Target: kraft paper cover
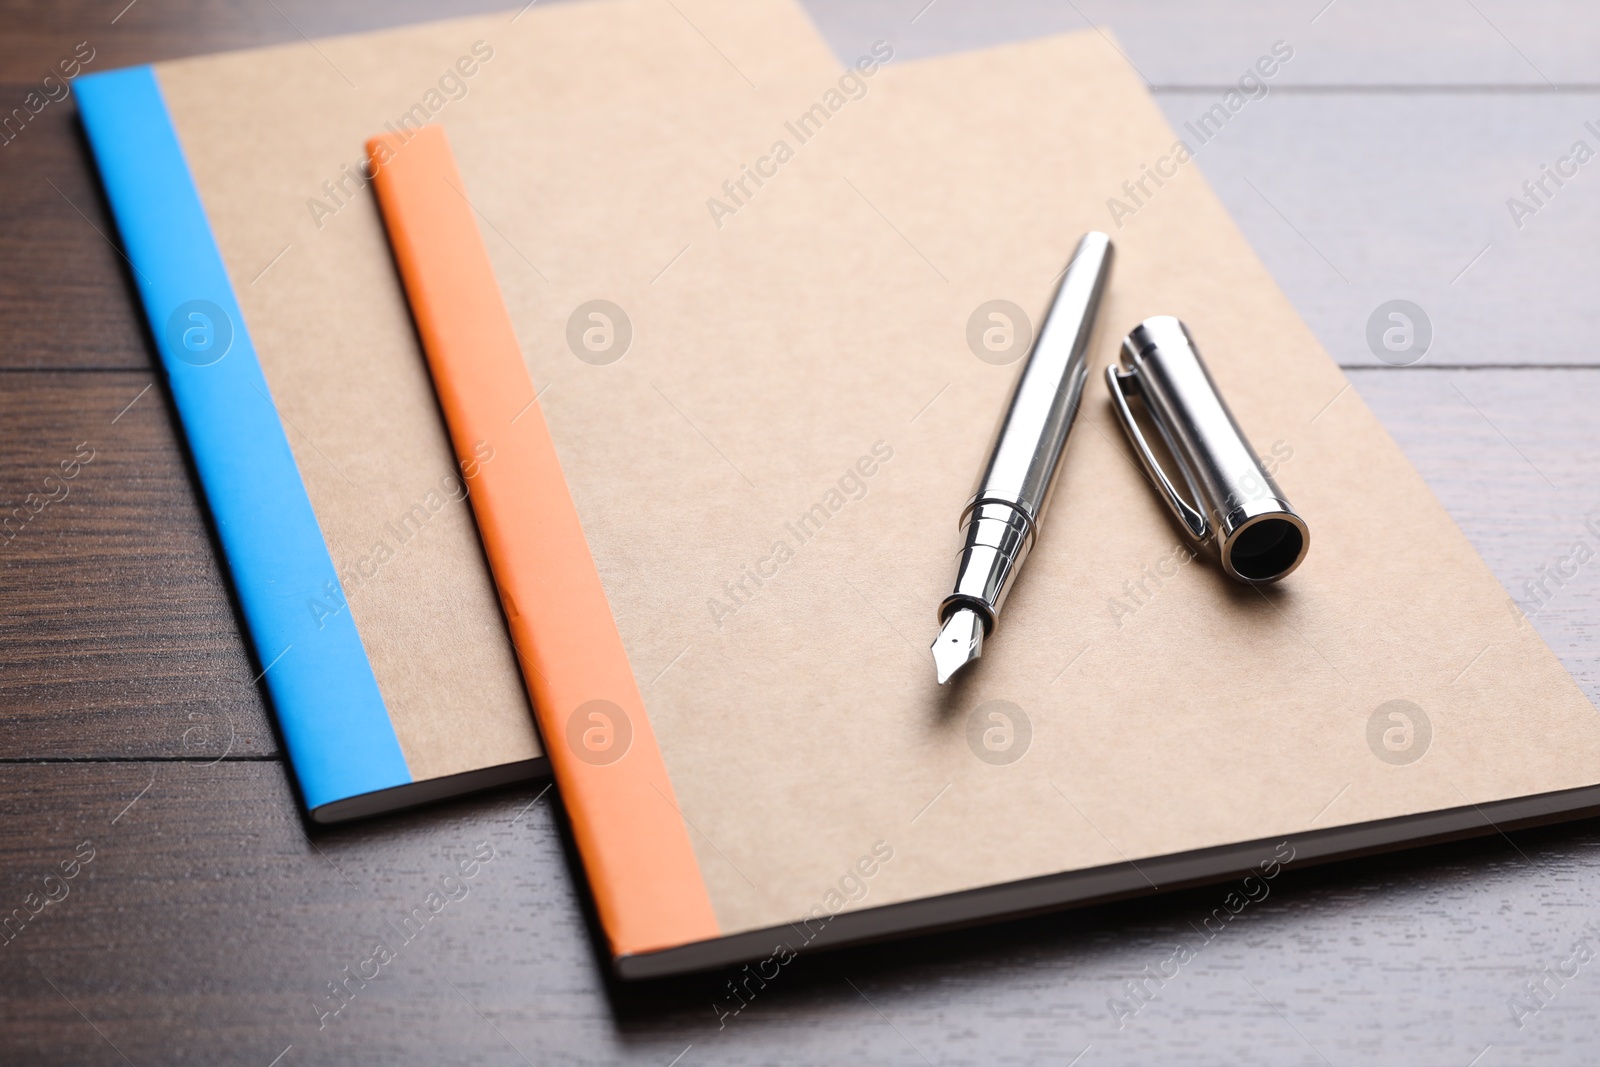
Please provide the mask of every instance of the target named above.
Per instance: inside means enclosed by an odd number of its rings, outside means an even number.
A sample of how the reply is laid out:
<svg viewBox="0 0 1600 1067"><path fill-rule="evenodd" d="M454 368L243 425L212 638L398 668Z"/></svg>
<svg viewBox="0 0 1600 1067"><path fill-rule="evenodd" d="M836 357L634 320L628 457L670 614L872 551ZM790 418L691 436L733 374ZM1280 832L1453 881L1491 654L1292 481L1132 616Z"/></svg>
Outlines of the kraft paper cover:
<svg viewBox="0 0 1600 1067"><path fill-rule="evenodd" d="M535 758L542 754L511 645L373 199L359 171L366 137L402 120L499 122L515 129L584 106L754 91L750 84L806 75L826 79L838 66L797 6L788 0L729 3L716 0L604 0L528 8L495 15L159 64L158 77L296 457L414 780ZM544 238L520 209L484 220L530 254ZM535 149L548 160L563 158L566 151L541 142Z"/></svg>
<svg viewBox="0 0 1600 1067"><path fill-rule="evenodd" d="M590 109L475 113L449 125L450 137L705 878L724 933L778 925L838 903L860 908L1084 868L1600 782L1600 719L1275 285L1204 181L1197 160L1174 160L1175 134L1106 37L1089 32L965 55L878 67L869 78L805 77L792 86ZM1084 401L1047 524L982 661L958 688L938 688L927 648L958 549L956 522L1020 367L980 360L969 345L969 318L985 301L1012 300L1036 325L1077 238L1089 228L1109 230L1118 252ZM1177 531L1133 462L1098 376L1130 327L1154 313L1185 319L1234 413L1311 529L1310 557L1282 586L1261 591L1232 584L1206 556L1185 564ZM1106 200L1156 165L1174 174L1117 228ZM1373 714L1392 699L1413 704L1412 735L1385 712L1371 744ZM1020 708L1007 731L988 701Z"/></svg>

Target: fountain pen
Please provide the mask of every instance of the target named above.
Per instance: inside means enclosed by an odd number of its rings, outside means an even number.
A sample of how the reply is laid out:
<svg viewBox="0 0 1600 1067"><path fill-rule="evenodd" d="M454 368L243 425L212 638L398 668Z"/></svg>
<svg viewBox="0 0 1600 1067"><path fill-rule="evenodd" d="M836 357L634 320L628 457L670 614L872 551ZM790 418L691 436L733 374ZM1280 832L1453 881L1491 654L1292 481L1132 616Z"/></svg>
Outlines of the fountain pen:
<svg viewBox="0 0 1600 1067"><path fill-rule="evenodd" d="M981 655L984 640L994 632L1004 601L1035 541L1050 498L1062 451L1078 410L1086 378L1091 335L1114 256L1109 236L1090 231L1081 239L1056 292L1043 325L1029 353L977 486L960 519L962 542L953 592L942 601L937 614L942 627L931 648L940 685Z"/></svg>

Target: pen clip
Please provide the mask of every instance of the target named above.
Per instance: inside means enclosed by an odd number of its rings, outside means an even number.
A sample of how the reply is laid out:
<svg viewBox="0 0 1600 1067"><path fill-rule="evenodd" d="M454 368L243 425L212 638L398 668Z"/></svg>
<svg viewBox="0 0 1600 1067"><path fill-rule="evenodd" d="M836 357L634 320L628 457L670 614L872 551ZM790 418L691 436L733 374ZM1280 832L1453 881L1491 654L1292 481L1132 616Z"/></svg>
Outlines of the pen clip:
<svg viewBox="0 0 1600 1067"><path fill-rule="evenodd" d="M1212 529L1205 516L1181 497L1155 457L1128 404L1125 384L1131 381L1135 390L1140 389L1137 370L1121 371L1115 362L1107 367L1107 379L1116 412L1135 448L1144 469L1159 488L1163 498L1185 529L1196 542L1203 542L1210 538ZM1199 495L1185 471L1185 481L1197 501ZM1165 436L1166 430L1157 423Z"/></svg>

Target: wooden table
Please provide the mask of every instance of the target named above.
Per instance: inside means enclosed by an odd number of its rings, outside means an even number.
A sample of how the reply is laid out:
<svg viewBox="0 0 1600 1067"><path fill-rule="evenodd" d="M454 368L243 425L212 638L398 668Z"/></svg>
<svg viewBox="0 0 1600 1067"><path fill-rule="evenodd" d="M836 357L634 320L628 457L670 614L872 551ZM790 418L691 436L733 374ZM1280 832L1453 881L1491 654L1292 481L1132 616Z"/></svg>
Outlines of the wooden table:
<svg viewBox="0 0 1600 1067"><path fill-rule="evenodd" d="M57 897L0 947L0 1061L7 1063L650 1063L1440 1064L1587 1063L1600 1019L1600 961L1549 977L1600 924L1600 831L1583 823L1290 874L1119 1026L1107 1002L1170 953L1222 891L1212 889L799 961L724 1029L715 1021L720 975L624 989L607 981L554 793L524 788L309 837L295 804L167 400L70 103L57 103L0 150L0 503L14 508L64 459L93 450L77 479L0 550L0 915L48 886ZM1600 162L1591 162L1519 220L1506 203L1581 138L1599 150L1600 14L1578 0L1479 0L1111 3L1107 0L811 0L817 23L843 56L881 36L905 59L1096 24L1109 26L1177 125L1201 112L1278 40L1295 49L1263 100L1255 101L1200 155L1200 164L1281 284L1592 699L1600 696L1600 561L1587 563L1535 605L1524 588L1581 543L1600 554L1600 371L1596 348ZM0 8L0 107L8 110L81 40L96 49L91 69L418 20L445 4L76 0L55 4L9 1ZM417 904L457 860L486 840L497 855L484 874L337 1017L319 1018L322 993L366 955L384 922ZM1422 306L1435 337L1420 363L1393 368L1368 347L1367 319L1391 298ZM1542 980L1543 1007L1515 1013L1509 1000Z"/></svg>

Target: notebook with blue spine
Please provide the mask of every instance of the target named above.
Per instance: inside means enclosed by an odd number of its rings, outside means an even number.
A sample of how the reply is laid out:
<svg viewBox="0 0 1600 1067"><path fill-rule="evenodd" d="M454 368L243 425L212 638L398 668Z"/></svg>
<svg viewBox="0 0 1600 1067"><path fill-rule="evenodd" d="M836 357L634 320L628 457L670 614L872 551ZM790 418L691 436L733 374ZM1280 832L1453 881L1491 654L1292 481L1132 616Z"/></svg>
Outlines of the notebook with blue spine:
<svg viewBox="0 0 1600 1067"><path fill-rule="evenodd" d="M671 7L640 0L600 0L111 71L78 79L79 110L239 607L301 797L314 821L337 822L545 774L549 768L467 499L481 468L495 461L491 442L458 461L443 424L361 163L370 132L479 115L659 93L749 90L748 80L838 69L802 12L788 0L736 4L707 0Z"/></svg>

